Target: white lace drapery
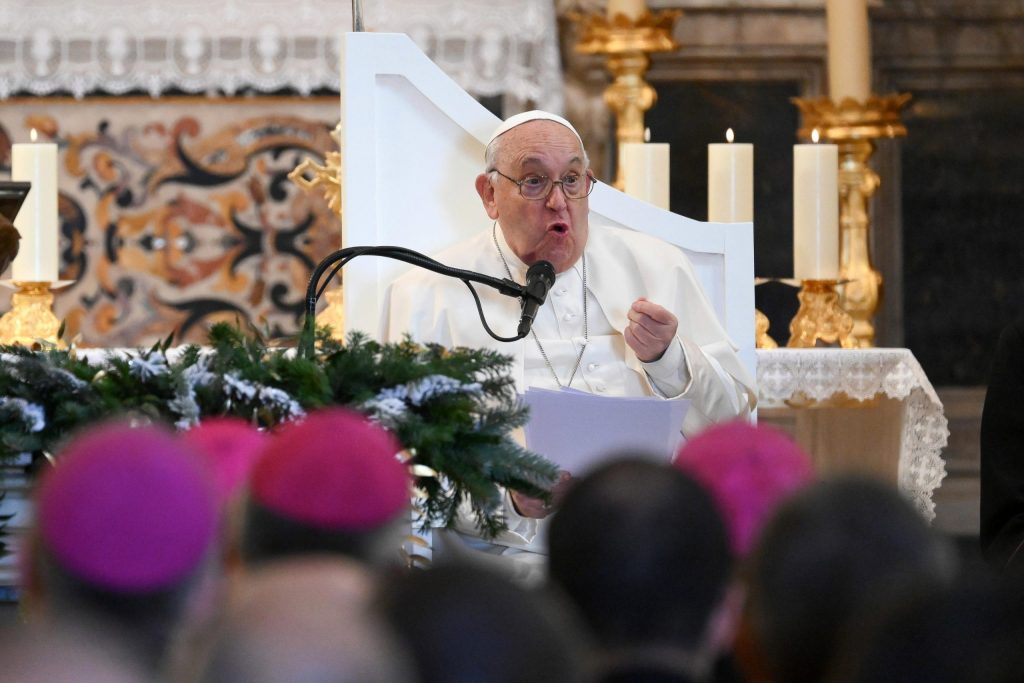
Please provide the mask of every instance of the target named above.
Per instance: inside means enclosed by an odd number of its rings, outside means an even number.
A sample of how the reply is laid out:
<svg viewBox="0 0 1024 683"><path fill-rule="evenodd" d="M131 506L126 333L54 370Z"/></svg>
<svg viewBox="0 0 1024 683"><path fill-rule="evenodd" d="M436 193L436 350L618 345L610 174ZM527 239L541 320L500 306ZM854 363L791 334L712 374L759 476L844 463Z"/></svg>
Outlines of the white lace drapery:
<svg viewBox="0 0 1024 683"><path fill-rule="evenodd" d="M823 401L842 393L855 400L867 400L879 395L902 401L905 405L898 470L898 485L927 519L935 518L932 496L946 474L941 451L948 443L949 431L942 403L916 359L908 349L849 349L758 349L757 376L761 406L768 407L799 397Z"/></svg>
<svg viewBox="0 0 1024 683"><path fill-rule="evenodd" d="M264 92L292 89L304 95L322 89L339 91L339 35L352 29L351 0L220 0L0 0L0 23L5 29L0 41L0 100L19 94L43 95L67 92L78 98L93 93L121 94L140 91L156 96L169 91L233 94L248 89ZM554 111L563 111L563 92L553 2L545 0L363 0L365 30L406 33L464 89L475 96L503 96Z"/></svg>

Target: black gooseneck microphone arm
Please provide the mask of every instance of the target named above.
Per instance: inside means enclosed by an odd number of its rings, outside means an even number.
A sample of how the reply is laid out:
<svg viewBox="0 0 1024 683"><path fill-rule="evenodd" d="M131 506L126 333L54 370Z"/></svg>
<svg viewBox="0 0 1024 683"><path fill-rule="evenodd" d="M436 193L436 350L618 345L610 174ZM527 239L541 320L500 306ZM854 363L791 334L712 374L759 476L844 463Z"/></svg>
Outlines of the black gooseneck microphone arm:
<svg viewBox="0 0 1024 683"><path fill-rule="evenodd" d="M312 325L315 320L317 303L331 280L353 258L364 255L384 256L419 266L437 273L463 281L470 290L475 300L482 324L490 336L499 341L508 342L520 340L529 333L528 329L513 337L502 337L493 332L486 321L479 296L471 283L474 282L492 287L507 296L523 299L537 299L535 292L527 290L525 286L506 278L500 279L472 271L450 267L411 249L394 246L358 246L344 248L334 252L322 260L315 268L307 285L305 301L307 325ZM322 284L320 279L334 266ZM543 296L538 303L543 305Z"/></svg>

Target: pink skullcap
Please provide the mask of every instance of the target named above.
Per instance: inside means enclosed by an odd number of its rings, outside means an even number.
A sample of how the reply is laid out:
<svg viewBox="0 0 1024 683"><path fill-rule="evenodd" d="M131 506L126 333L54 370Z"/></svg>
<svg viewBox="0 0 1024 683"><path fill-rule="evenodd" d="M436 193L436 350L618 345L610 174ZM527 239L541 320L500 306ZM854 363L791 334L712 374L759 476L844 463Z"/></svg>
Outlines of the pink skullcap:
<svg viewBox="0 0 1024 683"><path fill-rule="evenodd" d="M251 496L256 503L285 518L322 529L341 531L368 531L392 519L410 504L411 481L405 466L395 458L402 447L391 434L361 415L344 409L334 408L311 414L302 421L288 424L272 435L267 449L254 467L251 480Z"/></svg>
<svg viewBox="0 0 1024 683"><path fill-rule="evenodd" d="M569 121L562 117L551 113L540 110L532 110L511 116L499 125L492 134L488 141L488 146L497 138L512 129L519 126L533 121L544 120L555 122L569 129L577 138L582 148L583 144L579 134Z"/></svg>
<svg viewBox="0 0 1024 683"><path fill-rule="evenodd" d="M754 426L741 420L711 427L683 445L677 454L674 463L677 468L691 475L710 490L716 500L729 528L732 547L738 557L745 556L752 547L762 527L780 502L795 490L812 480L814 475L810 458L798 445L782 432L764 425Z"/></svg>
<svg viewBox="0 0 1024 683"><path fill-rule="evenodd" d="M184 440L199 454L209 467L215 487L222 503L231 500L241 492L247 482L253 466L269 441L268 435L258 430L245 421L238 418L223 417L204 420L201 424L183 434Z"/></svg>
<svg viewBox="0 0 1024 683"><path fill-rule="evenodd" d="M154 427L132 427L120 423L102 425L84 433L70 443L57 460L57 465L43 476L36 498L40 542L59 566L84 583L107 590L132 593L168 588L191 573L202 561L216 535L217 517L213 486L197 457L173 434Z"/></svg>

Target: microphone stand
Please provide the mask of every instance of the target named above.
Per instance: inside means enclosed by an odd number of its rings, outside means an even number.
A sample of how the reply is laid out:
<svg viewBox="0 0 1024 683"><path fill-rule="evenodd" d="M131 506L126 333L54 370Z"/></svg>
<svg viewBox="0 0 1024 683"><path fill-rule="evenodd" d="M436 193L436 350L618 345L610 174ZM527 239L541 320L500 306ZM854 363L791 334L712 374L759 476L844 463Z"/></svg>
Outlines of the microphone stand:
<svg viewBox="0 0 1024 683"><path fill-rule="evenodd" d="M450 267L411 249L394 246L357 246L340 249L327 256L314 269L307 286L305 298L306 310L306 326L311 330L315 329L316 306L328 284L339 271L352 259L362 255L382 256L406 262L445 276L461 280L467 285L475 299L481 321L486 331L496 340L506 342L517 341L525 337L530 331L511 337L501 337L495 334L488 325L484 316L479 296L471 283L476 282L493 288L503 295L522 299L527 298L536 300L543 305L543 298L539 298L525 286L506 278L499 279L473 271ZM321 285L325 272L328 277ZM299 351L311 352L312 348Z"/></svg>

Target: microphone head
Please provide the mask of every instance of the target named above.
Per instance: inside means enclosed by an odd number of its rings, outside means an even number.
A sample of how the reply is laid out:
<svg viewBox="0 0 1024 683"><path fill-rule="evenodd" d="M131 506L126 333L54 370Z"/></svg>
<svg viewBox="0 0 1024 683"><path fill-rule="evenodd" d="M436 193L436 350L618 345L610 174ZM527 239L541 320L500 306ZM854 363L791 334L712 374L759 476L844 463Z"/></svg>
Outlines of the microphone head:
<svg viewBox="0 0 1024 683"><path fill-rule="evenodd" d="M555 272L553 266L550 262L541 260L529 266L526 276L526 280L521 300L522 314L518 331L519 338L523 337L529 332L538 309L545 301L548 291L553 285L555 281Z"/></svg>
<svg viewBox="0 0 1024 683"><path fill-rule="evenodd" d="M529 266L526 276L527 283L539 279L545 283L546 288L550 288L554 284L555 278L555 273L553 265L549 262L545 260L540 260Z"/></svg>

